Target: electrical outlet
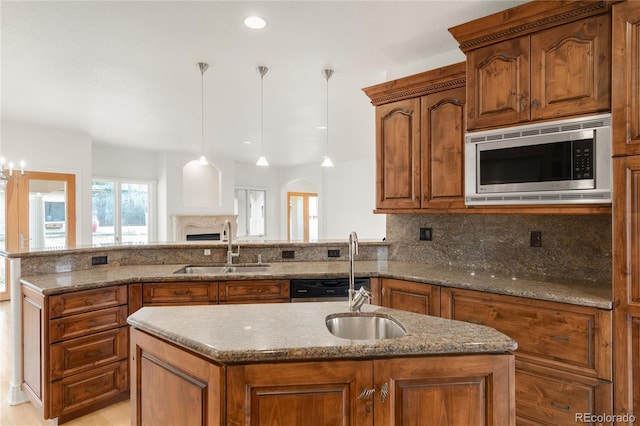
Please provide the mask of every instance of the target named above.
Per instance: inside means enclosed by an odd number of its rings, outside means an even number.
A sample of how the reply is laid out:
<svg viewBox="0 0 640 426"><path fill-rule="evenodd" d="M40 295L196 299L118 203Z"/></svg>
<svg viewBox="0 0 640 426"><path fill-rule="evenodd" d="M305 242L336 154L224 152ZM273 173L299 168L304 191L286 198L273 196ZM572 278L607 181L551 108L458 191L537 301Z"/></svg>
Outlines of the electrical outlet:
<svg viewBox="0 0 640 426"><path fill-rule="evenodd" d="M327 256L331 258L335 258L340 257L340 250L338 249L329 249L328 252Z"/></svg>
<svg viewBox="0 0 640 426"><path fill-rule="evenodd" d="M419 238L421 241L431 241L432 239L432 228L425 228L421 227L420 229L420 233Z"/></svg>
<svg viewBox="0 0 640 426"><path fill-rule="evenodd" d="M292 250L283 250L282 253L282 259L294 259L295 255L295 252Z"/></svg>
<svg viewBox="0 0 640 426"><path fill-rule="evenodd" d="M530 247L541 247L542 245L541 235L541 231L530 231Z"/></svg>
<svg viewBox="0 0 640 426"><path fill-rule="evenodd" d="M91 265L93 266L100 265L104 265L108 263L108 259L106 255L102 256L93 256L91 259Z"/></svg>

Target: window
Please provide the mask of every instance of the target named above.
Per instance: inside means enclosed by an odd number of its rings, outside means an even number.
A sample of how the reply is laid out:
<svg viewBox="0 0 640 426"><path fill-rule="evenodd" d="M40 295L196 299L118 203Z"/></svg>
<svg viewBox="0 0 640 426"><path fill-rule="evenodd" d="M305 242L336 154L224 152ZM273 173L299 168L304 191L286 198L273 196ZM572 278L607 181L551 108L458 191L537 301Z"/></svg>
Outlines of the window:
<svg viewBox="0 0 640 426"><path fill-rule="evenodd" d="M237 235L239 238L248 237L264 237L266 234L266 220L265 216L266 208L266 190L245 188L236 188L235 193L235 212L238 216L238 224Z"/></svg>
<svg viewBox="0 0 640 426"><path fill-rule="evenodd" d="M120 180L94 179L92 183L92 237L93 245L121 243L147 243L155 238L155 233L150 218L155 217L152 213L155 200L155 184L150 182L137 182Z"/></svg>

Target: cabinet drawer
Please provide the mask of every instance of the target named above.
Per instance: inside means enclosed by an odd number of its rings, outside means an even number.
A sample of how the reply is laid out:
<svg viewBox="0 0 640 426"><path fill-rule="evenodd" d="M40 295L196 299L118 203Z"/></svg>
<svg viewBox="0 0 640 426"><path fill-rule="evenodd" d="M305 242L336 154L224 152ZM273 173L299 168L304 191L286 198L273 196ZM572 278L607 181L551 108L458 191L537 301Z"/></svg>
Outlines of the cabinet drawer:
<svg viewBox="0 0 640 426"><path fill-rule="evenodd" d="M551 424L560 426L567 425L575 426L577 421L582 415L591 414L612 413L612 386L610 382L560 372L556 370L543 368L517 361L515 378L516 386L516 410L518 418L518 424Z"/></svg>
<svg viewBox="0 0 640 426"><path fill-rule="evenodd" d="M109 400L120 399L125 399L128 392L128 364L127 359L119 362L98 368L85 373L76 375L56 381L50 384L51 393L51 417L59 417L71 412Z"/></svg>
<svg viewBox="0 0 640 426"><path fill-rule="evenodd" d="M50 328L49 335L51 343L78 337L126 325L127 311L127 306L119 306L121 307L110 308L97 311L74 315L60 318L50 321Z"/></svg>
<svg viewBox="0 0 640 426"><path fill-rule="evenodd" d="M228 281L219 283L219 298L220 302L231 301L247 301L252 299L257 300L286 299L290 299L289 286L289 280L261 280L259 281Z"/></svg>
<svg viewBox="0 0 640 426"><path fill-rule="evenodd" d="M52 296L50 299L49 318L53 318L85 312L94 310L122 305L127 303L127 285L115 286L89 290L79 291L71 293Z"/></svg>
<svg viewBox="0 0 640 426"><path fill-rule="evenodd" d="M525 299L509 296L491 295L470 291L442 290L449 295L449 318L490 326L508 335L518 342L517 356L536 362L548 360L549 362L578 373L607 379L611 379L611 312L591 308Z"/></svg>
<svg viewBox="0 0 640 426"><path fill-rule="evenodd" d="M143 305L156 304L202 304L215 303L217 300L217 285L212 283L203 282L199 283L174 282L172 283L161 283L143 284Z"/></svg>
<svg viewBox="0 0 640 426"><path fill-rule="evenodd" d="M50 360L50 380L54 380L124 359L128 358L128 327L122 327L117 329L103 332L58 343L51 345Z"/></svg>

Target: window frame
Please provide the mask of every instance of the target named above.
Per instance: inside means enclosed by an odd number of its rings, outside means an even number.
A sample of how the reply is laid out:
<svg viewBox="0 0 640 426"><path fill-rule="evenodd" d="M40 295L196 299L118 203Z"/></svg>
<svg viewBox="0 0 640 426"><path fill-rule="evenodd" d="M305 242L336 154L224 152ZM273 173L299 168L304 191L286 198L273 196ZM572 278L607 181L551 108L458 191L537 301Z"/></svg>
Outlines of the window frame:
<svg viewBox="0 0 640 426"><path fill-rule="evenodd" d="M115 200L114 211L114 244L118 245L123 244L122 239L122 186L125 184L144 185L148 185L148 225L147 223L148 234L147 243L157 241L157 181L153 180L143 179L119 178L111 177L93 176L91 180L92 194L92 205L91 214L93 219L94 214L93 205L93 185L96 181L114 184L114 196ZM93 240L93 232L92 235L92 245L96 244Z"/></svg>
<svg viewBox="0 0 640 426"><path fill-rule="evenodd" d="M268 233L268 188L251 186L234 186L234 209L238 219L238 231L239 233L241 216L237 203L237 191L245 191L247 200L249 199L248 195L249 191L260 191L264 192L264 208L263 223L264 233L260 235L256 234L256 235L249 234L236 236L240 239L265 238ZM244 214L245 218L245 222L244 227L246 230L250 230L250 226L249 203L247 203Z"/></svg>

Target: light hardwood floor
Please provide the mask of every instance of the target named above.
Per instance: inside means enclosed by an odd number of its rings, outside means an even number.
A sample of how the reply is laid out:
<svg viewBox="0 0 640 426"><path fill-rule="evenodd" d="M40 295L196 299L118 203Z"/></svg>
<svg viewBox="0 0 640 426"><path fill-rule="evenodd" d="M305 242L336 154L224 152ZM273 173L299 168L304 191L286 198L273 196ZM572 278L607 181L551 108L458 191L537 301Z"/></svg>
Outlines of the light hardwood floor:
<svg viewBox="0 0 640 426"><path fill-rule="evenodd" d="M10 302L0 302L0 426L22 426L55 425L56 423L51 420L42 419L36 408L30 403L21 404L16 406L10 406L7 402L11 370L10 333ZM125 401L68 422L63 424L71 426L77 425L110 426L116 425L122 426L131 424L129 406L129 402Z"/></svg>

